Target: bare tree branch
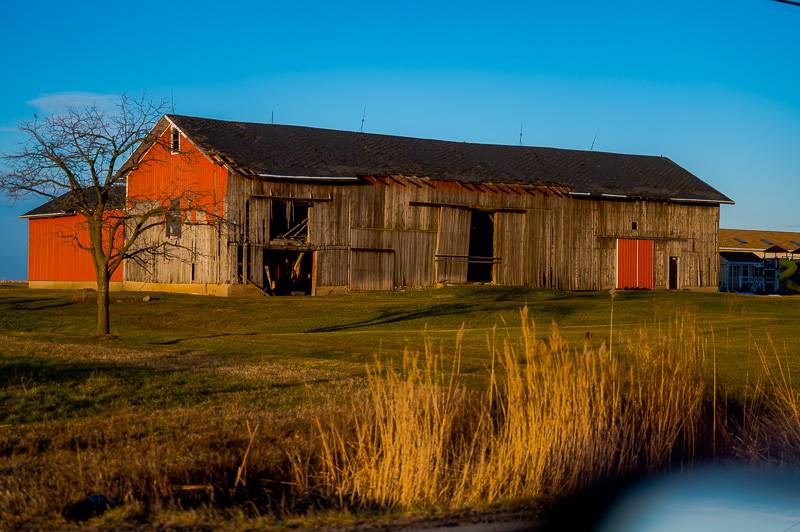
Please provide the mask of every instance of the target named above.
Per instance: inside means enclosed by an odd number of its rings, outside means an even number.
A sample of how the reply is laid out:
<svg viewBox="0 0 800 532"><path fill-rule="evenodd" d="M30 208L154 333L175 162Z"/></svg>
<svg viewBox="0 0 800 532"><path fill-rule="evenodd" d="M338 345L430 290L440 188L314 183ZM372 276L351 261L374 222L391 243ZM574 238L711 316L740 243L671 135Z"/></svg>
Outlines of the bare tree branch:
<svg viewBox="0 0 800 532"><path fill-rule="evenodd" d="M149 238L148 233L154 232L160 235L167 216L181 216L184 211L204 212L206 223L220 223L213 212L205 212L201 206L209 203L198 199L199 195L186 190L168 190L156 192L146 198L126 198L121 189L130 173L153 161L151 156L144 160L150 146L160 142L160 133L153 130L167 108L165 100L153 101L144 97L121 96L112 112L93 105L67 109L64 113L24 122L19 127L25 138L17 151L2 155L3 168L0 172L0 189L12 197L38 195L59 202L60 211L82 216L81 230L89 234L88 244L80 240L77 230L71 239L74 245L89 252L92 258L97 276L98 296L98 334L108 334L108 281L126 258L138 261L145 256L160 256L182 246L159 237Z"/></svg>

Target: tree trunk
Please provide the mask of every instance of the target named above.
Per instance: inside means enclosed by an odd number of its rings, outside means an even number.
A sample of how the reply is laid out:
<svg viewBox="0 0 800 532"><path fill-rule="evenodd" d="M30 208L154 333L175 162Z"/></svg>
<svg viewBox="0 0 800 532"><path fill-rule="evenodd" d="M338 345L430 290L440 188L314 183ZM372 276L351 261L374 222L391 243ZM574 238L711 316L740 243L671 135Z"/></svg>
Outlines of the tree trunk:
<svg viewBox="0 0 800 532"><path fill-rule="evenodd" d="M109 290L109 277L107 274L97 275L97 335L102 336L110 334L109 308L110 303Z"/></svg>

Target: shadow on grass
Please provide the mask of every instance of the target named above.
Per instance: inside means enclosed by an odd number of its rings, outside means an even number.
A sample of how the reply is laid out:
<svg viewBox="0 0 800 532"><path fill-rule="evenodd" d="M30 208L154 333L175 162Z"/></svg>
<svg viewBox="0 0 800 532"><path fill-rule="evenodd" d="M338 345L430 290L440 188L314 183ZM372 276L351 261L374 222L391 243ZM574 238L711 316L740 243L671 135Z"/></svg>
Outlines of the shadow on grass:
<svg viewBox="0 0 800 532"><path fill-rule="evenodd" d="M0 298L0 305L7 306L10 310L29 311L33 311L44 310L75 305L77 301L66 301L60 298L30 298L26 299L13 297L11 298ZM35 306L27 306L33 304Z"/></svg>
<svg viewBox="0 0 800 532"><path fill-rule="evenodd" d="M381 311L377 315L348 323L312 328L304 332L309 333L328 333L409 321L456 316L463 316L465 320L479 313L490 314L497 320L497 313L505 311L517 311L525 305L529 307L534 318L538 312L546 314L549 320L565 320L587 304L580 300L570 304L551 304L557 300L567 300L575 298L567 294L542 300L541 296L530 301L523 296L532 294L530 290L518 289L471 289L468 293L473 301L460 303L456 302L437 304L415 309L390 309ZM603 295L588 294L586 297L601 301ZM487 305L487 303L501 303L498 305Z"/></svg>
<svg viewBox="0 0 800 532"><path fill-rule="evenodd" d="M149 342L150 345L175 345L181 342L192 340L212 339L216 338L234 336L254 336L260 334L257 332L247 332L245 333L224 333L202 336L193 336L171 339L173 340L168 340L153 342Z"/></svg>
<svg viewBox="0 0 800 532"><path fill-rule="evenodd" d="M381 312L376 316L368 318L347 324L336 325L313 328L306 331L308 333L335 332L353 329L428 318L462 315L474 312L487 310L486 308L474 303L446 303L413 310L388 310Z"/></svg>
<svg viewBox="0 0 800 532"><path fill-rule="evenodd" d="M134 367L128 365L97 362L83 362L41 358L33 356L5 356L0 359L0 423L24 423L112 412L122 407L163 408L177 406L187 406L207 402L212 395L253 390L259 386L212 372L196 372L180 369L161 369Z"/></svg>

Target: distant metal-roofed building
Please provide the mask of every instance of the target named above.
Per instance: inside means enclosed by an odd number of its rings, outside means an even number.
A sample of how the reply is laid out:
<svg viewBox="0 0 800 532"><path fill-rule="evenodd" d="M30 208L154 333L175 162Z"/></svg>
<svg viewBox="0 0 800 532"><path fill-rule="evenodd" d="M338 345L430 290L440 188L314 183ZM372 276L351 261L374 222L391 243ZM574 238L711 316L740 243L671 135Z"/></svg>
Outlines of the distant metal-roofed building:
<svg viewBox="0 0 800 532"><path fill-rule="evenodd" d="M786 294L800 292L800 282L798 270L798 261L800 261L800 249L797 245L800 240L800 232L752 230L720 228L720 290L725 291L748 292L768 294Z"/></svg>

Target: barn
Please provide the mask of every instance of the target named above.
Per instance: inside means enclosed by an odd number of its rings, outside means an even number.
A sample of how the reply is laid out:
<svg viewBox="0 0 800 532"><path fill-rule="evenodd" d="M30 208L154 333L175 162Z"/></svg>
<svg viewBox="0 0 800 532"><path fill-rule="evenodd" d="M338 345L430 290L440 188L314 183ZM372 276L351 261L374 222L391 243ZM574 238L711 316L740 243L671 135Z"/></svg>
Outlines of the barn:
<svg viewBox="0 0 800 532"><path fill-rule="evenodd" d="M123 284L126 289L164 290L221 295L245 293L325 295L346 292L426 288L473 283L572 290L718 288L719 206L733 201L667 157L444 141L294 126L226 121L169 114L155 126L156 143L141 147L140 156L154 160L127 175L127 195L141 198L190 188L209 198L202 212L165 221L158 237L179 243L183 254L146 264L126 263Z"/></svg>

